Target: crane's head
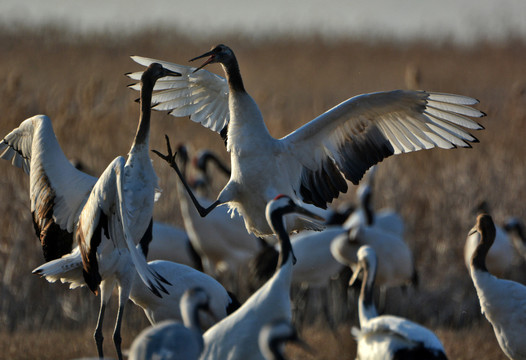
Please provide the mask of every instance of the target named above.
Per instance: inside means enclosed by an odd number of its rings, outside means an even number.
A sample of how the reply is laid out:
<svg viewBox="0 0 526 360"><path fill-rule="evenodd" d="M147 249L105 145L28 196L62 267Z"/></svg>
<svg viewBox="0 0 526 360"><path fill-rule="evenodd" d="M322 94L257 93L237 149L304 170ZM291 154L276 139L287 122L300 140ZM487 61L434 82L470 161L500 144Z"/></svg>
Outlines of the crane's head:
<svg viewBox="0 0 526 360"><path fill-rule="evenodd" d="M359 249L356 255L358 260L358 267L354 271L349 283L351 287L358 280L359 276L362 271L372 272L376 272L377 261L377 257L375 252L373 248L367 245L362 245Z"/></svg>
<svg viewBox="0 0 526 360"><path fill-rule="evenodd" d="M496 229L493 221L491 216L487 214L483 213L483 214L478 215L477 219L476 230L480 233L482 237L482 241L487 242L485 243L493 244L496 234Z"/></svg>
<svg viewBox="0 0 526 360"><path fill-rule="evenodd" d="M148 66L148 67L143 73L141 77L141 81L143 81L147 78L152 80L155 81L159 79L167 76L171 76L176 77L181 76L181 74L177 72L164 68L161 64L157 63L153 63Z"/></svg>
<svg viewBox="0 0 526 360"><path fill-rule="evenodd" d="M211 49L210 51L205 53L190 60L190 61L194 61L201 58L208 57L208 59L200 66L193 71L195 72L209 64L214 63L220 63L224 65L230 61L235 58L233 51L227 46L222 44L219 44Z"/></svg>

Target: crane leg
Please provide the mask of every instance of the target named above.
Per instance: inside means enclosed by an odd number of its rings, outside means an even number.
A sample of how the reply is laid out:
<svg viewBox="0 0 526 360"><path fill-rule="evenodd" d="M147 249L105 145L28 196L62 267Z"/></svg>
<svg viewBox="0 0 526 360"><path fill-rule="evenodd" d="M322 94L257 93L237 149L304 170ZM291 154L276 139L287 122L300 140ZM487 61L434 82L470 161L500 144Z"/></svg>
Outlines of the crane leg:
<svg viewBox="0 0 526 360"><path fill-rule="evenodd" d="M162 159L166 161L175 171L179 177L185 188L201 217L204 217L221 203L217 200L208 207L204 208L198 201L192 191L183 175L180 170L175 160L176 152L175 155L172 151L168 135L165 135L166 140L167 144L167 155L163 155L163 154L156 150L151 150L156 154Z"/></svg>
<svg viewBox="0 0 526 360"><path fill-rule="evenodd" d="M119 360L123 359L121 347L122 340L121 335L121 327L124 310L125 303L121 303L118 310L117 319L113 335L113 339Z"/></svg>
<svg viewBox="0 0 526 360"><path fill-rule="evenodd" d="M103 338L102 328L105 309L105 304L103 300L101 300L101 305L98 317L97 325L94 333L94 337L97 348L99 358L103 358L103 342L104 336Z"/></svg>

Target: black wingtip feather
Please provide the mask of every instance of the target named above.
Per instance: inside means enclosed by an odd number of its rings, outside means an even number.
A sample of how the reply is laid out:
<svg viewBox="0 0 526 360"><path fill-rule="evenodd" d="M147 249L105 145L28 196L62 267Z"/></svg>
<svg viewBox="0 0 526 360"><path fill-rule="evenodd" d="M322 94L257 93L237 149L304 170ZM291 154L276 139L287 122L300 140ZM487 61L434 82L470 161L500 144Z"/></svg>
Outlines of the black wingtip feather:
<svg viewBox="0 0 526 360"><path fill-rule="evenodd" d="M162 296L161 294L153 284L149 280L148 285L148 287L152 293L160 298L162 298Z"/></svg>

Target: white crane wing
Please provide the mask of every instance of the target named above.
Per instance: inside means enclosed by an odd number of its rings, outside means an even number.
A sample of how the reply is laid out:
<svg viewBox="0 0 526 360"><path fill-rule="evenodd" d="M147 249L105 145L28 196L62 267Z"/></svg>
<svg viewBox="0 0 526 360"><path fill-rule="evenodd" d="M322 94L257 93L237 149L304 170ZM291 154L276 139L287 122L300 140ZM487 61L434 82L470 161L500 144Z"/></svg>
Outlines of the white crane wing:
<svg viewBox="0 0 526 360"><path fill-rule="evenodd" d="M122 186L124 168L126 160L122 157L117 157L106 169L96 183L80 215L76 232L76 237L82 257L85 281L90 289L95 292L102 279L99 270L97 256L97 249L103 241L111 240L113 246L124 251L128 251L136 270L143 281L156 295L160 296L160 291L167 292L160 282L165 280L152 269L148 265L145 258L137 247L129 229L126 202Z"/></svg>
<svg viewBox="0 0 526 360"><path fill-rule="evenodd" d="M305 201L323 207L347 187L340 173L356 185L369 167L392 155L437 147L449 149L455 147L470 147L469 142L479 141L465 129L476 130L484 128L468 117L483 117L485 113L470 107L479 101L465 96L417 91L396 90L360 95L349 99L329 110L280 140L282 147L290 160L291 177L298 179L297 188Z"/></svg>
<svg viewBox="0 0 526 360"><path fill-rule="evenodd" d="M78 170L69 162L59 145L53 130L50 119L44 115L37 115L22 122L19 127L10 132L0 143L0 157L9 161L15 166L23 168L26 173L30 175L30 196L33 219L43 245L45 256L48 261L71 251L71 244L67 245L62 250L56 235L60 232L68 233L70 238L80 211L97 179Z"/></svg>
<svg viewBox="0 0 526 360"><path fill-rule="evenodd" d="M147 66L154 62L161 64L164 68L181 73L181 77L167 77L157 80L152 99L153 109L161 111L168 111L172 115L178 117L189 116L192 121L200 123L205 127L219 133L226 127L229 121L228 93L229 89L226 79L213 73L202 69L194 73L196 68L154 59L137 56L131 56L133 60L142 65ZM143 72L135 72L127 75L134 80L139 80ZM140 90L140 82L129 86L135 90Z"/></svg>

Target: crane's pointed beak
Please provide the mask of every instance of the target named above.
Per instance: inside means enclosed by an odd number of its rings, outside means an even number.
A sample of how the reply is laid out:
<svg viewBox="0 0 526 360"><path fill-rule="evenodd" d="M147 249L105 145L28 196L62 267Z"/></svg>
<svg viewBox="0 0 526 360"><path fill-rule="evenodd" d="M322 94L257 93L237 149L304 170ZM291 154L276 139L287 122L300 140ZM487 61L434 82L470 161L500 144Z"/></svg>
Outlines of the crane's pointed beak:
<svg viewBox="0 0 526 360"><path fill-rule="evenodd" d="M361 272L363 269L362 265L360 264L358 268L353 272L352 276L349 281L349 287L353 287L354 283L356 282L359 277Z"/></svg>
<svg viewBox="0 0 526 360"><path fill-rule="evenodd" d="M193 71L193 74L207 65L214 61L215 57L215 56L212 50L201 55L191 59L188 61L191 62L205 57L210 56L204 63Z"/></svg>
<svg viewBox="0 0 526 360"><path fill-rule="evenodd" d="M171 76L174 77L178 77L182 76L182 74L178 72L177 72L164 68L165 72L165 75L163 77Z"/></svg>
<svg viewBox="0 0 526 360"><path fill-rule="evenodd" d="M309 217L315 220L324 221L326 220L322 217L308 210L303 207L298 205L295 210L296 213L299 214Z"/></svg>

